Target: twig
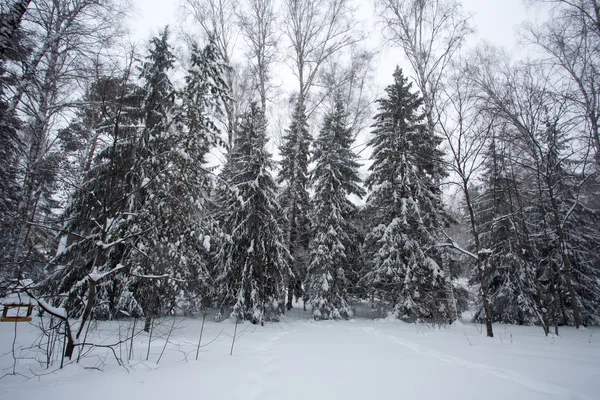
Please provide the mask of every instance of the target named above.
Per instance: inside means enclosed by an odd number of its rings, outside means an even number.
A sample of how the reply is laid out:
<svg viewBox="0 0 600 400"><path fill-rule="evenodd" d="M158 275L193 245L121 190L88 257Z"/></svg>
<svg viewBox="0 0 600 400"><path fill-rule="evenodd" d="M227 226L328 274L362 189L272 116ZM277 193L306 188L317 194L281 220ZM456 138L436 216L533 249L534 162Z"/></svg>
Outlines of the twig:
<svg viewBox="0 0 600 400"><path fill-rule="evenodd" d="M130 346L129 356L129 360L132 360L133 358L133 347L135 334L135 328L137 320L137 317L134 319L132 331Z"/></svg>
<svg viewBox="0 0 600 400"><path fill-rule="evenodd" d="M13 367L13 371L12 374L14 375L16 374L16 370L17 360L15 353L15 349L17 337L17 320L15 320L14 325L14 336L12 344Z"/></svg>
<svg viewBox="0 0 600 400"><path fill-rule="evenodd" d="M473 345L469 338L468 339L468 335L466 333L465 331L464 334L467 340L471 347Z"/></svg>
<svg viewBox="0 0 600 400"><path fill-rule="evenodd" d="M201 345L202 335L203 337L203 331L205 323L206 316L206 312L204 312L202 322L200 334L197 346L196 356L195 359L198 360L199 353Z"/></svg>
<svg viewBox="0 0 600 400"><path fill-rule="evenodd" d="M166 337L165 343L157 361L157 365L159 363L163 355L170 338L171 335L174 330L176 319L177 318L173 317L173 322L169 331L168 332L167 339Z"/></svg>
<svg viewBox="0 0 600 400"><path fill-rule="evenodd" d="M232 339L232 344L230 352L230 356L232 356L233 351L236 337L237 329L239 319L240 318L236 316L236 321L234 329L234 333Z"/></svg>
<svg viewBox="0 0 600 400"><path fill-rule="evenodd" d="M150 360L149 359L150 350L151 346L152 337L154 326L154 318L152 318L150 326L149 338L148 343L147 354L146 361Z"/></svg>
<svg viewBox="0 0 600 400"><path fill-rule="evenodd" d="M224 329L222 329L216 337L207 343L201 346L201 347L205 347L209 345L218 339L224 331Z"/></svg>

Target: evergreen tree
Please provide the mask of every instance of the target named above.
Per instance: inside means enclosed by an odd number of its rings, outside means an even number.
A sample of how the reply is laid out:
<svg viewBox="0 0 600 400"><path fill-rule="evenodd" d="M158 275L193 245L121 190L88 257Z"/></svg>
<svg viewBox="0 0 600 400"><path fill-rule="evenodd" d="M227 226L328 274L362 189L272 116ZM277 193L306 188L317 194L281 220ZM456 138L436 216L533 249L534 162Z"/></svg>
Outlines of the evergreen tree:
<svg viewBox="0 0 600 400"><path fill-rule="evenodd" d="M174 226L169 227L179 238L180 247L182 268L187 271L188 278L185 291L186 307L196 310L211 305L212 288L208 279L210 272L207 262L211 255L213 238L220 236L220 232L210 210L214 181L212 172L205 167L208 153L217 146L222 145L221 132L213 121L213 116L223 114L223 104L228 98L228 88L224 78L225 64L218 46L211 40L204 49L200 49L193 43L191 51L191 65L186 78L186 86L181 96L182 105L176 118L178 126L173 136L172 155L172 181L170 193L172 206L177 212L177 220Z"/></svg>
<svg viewBox="0 0 600 400"><path fill-rule="evenodd" d="M421 137L430 137L423 122L425 117L422 111L422 98L411 92L411 85L403 75L401 70L397 68L394 74L394 83L386 88L387 98L378 100L379 112L375 117L373 137L369 144L373 147L371 173L366 183L371 192L367 199L366 208L373 224L366 238L366 253L371 261L370 270L365 277L366 283L373 291L373 297L381 302L383 306L392 306L397 317L440 317L439 312L444 309L445 298L443 286L443 274L439 265L428 252L435 243L435 232L440 226L442 210L440 199L439 178L439 153L430 140L421 141Z"/></svg>
<svg viewBox="0 0 600 400"><path fill-rule="evenodd" d="M515 324L534 322L547 323L543 315L546 302L541 298L542 294L536 283L540 277L536 275L535 261L538 257L534 255L535 247L532 243L520 205L525 200L517 188L516 168L509 165L502 142L492 135L488 151L481 196L475 196L474 209L480 232L481 247L491 250L489 267L485 280L488 287L486 292L491 294L490 299L494 321ZM478 309L473 317L478 320L483 319L483 308L482 299L478 296ZM477 277L473 275L473 281L477 281Z"/></svg>
<svg viewBox="0 0 600 400"><path fill-rule="evenodd" d="M292 295L302 296L302 282L305 278L308 261L308 251L310 224L309 214L310 210L310 198L308 193L309 181L308 167L310 155L310 146L311 138L308 128L307 118L304 103L300 101L296 104L290 127L283 136L280 151L282 159L281 164L281 169L278 176L278 183L283 185L280 197L280 203L283 209L286 243L292 257L290 261L292 275L287 277L288 285L288 294L286 308L292 309Z"/></svg>
<svg viewBox="0 0 600 400"><path fill-rule="evenodd" d="M358 232L351 218L357 214L356 206L348 199L349 195L363 196L365 192L360 185L360 179L357 171L360 166L357 161L358 156L351 151L353 141L352 132L347 126L347 117L342 101L338 97L333 111L325 116L324 123L316 142L313 160L316 164L312 179L315 192L312 202L311 220L312 220L310 252L311 259L307 275L307 289L309 301L313 308L313 318L318 319L329 319L350 318L353 314L348 302L350 277L355 270L356 255L352 251Z"/></svg>
<svg viewBox="0 0 600 400"><path fill-rule="evenodd" d="M83 314L86 303L99 305L92 308L95 318L108 318L116 316L120 310L139 316L144 312L128 288L130 279L123 269L98 282L90 280L90 274L102 275L117 268L123 262L131 241L124 238L123 231L134 217L132 205L137 190L132 179L136 158L136 148L139 131L141 98L140 88L128 82L128 73L124 72L124 78L103 78L91 85L88 96L90 106L81 112L78 118L59 134L65 147L65 152L79 152L83 147L84 137L92 130L97 139L97 149L86 153L82 160L83 175L70 199L64 212L66 222L63 228L63 235L56 256L47 269L47 276L43 285L47 293L60 295L58 305L67 309L73 318ZM94 285L93 298L89 299L90 285ZM94 125L90 125L92 119L96 121ZM101 103L96 100L103 98Z"/></svg>
<svg viewBox="0 0 600 400"><path fill-rule="evenodd" d="M18 130L21 124L15 113L9 110L6 94L7 85L3 62L0 61L0 194L0 283L11 277L15 277L15 267L10 256L12 254L13 236L17 230L15 225L19 223L16 218L18 185L17 176L17 166L19 143Z"/></svg>
<svg viewBox="0 0 600 400"><path fill-rule="evenodd" d="M53 269L47 283L68 299L63 304L74 317L83 312L82 305L92 302L96 317L114 317L121 309L132 315L146 315L149 325L153 316L172 310L176 306L188 310L206 306L209 289L206 285L207 269L206 263L213 232L213 224L207 209L208 198L213 185L210 172L204 168L207 153L218 144L220 133L211 119L228 91L221 77L223 67L220 56L212 44L201 50L194 46L185 89L181 94L182 106L176 108L174 91L167 77L174 60L169 51L167 31L154 40L142 72L146 85L142 89L117 80L106 80L94 85L91 97L103 96L102 110L89 110L62 135L74 141L93 112L104 115L105 121L98 121L95 134L110 145L97 151L80 189L75 192L66 212L69 222L65 228L69 235L56 261L61 265ZM90 284L95 301L80 302L90 296Z"/></svg>
<svg viewBox="0 0 600 400"><path fill-rule="evenodd" d="M546 290L551 296L550 318L555 326L565 324L577 326L591 324L597 320L600 303L600 272L597 267L598 263L598 212L586 206L581 195L586 176L579 171L585 170L578 162L568 156L571 140L566 133L560 129L558 117L553 118L547 117L544 123L546 129L540 132L531 140L536 142L538 150L534 181L539 189L535 198L530 221L536 231L536 245L542 256L539 268L547 283Z"/></svg>
<svg viewBox="0 0 600 400"><path fill-rule="evenodd" d="M135 281L132 289L138 302L142 305L146 319L146 330L150 329L151 319L162 311L171 310L174 306L174 298L181 289L179 283L188 277L179 270L175 274L172 268L181 261L176 242L172 237L178 233L169 229L177 215L169 200L173 182L171 157L175 128L175 92L169 76L174 67L175 59L168 41L168 27L157 36L151 39L148 52L141 68L142 90L142 124L140 136L135 145L135 164L132 171L133 184L135 189L130 211L134 218L129 219L122 236L130 238L132 248L124 261L134 275L152 277Z"/></svg>
<svg viewBox="0 0 600 400"><path fill-rule="evenodd" d="M140 277L134 288L136 295L145 306L146 329L150 329L151 317L171 312L176 308L189 310L207 306L209 291L206 281L208 274L207 262L214 225L208 211L209 196L213 185L210 171L204 168L208 152L219 143L220 132L212 120L227 97L227 87L223 79L224 64L220 53L212 42L203 50L192 47L191 66L186 77L186 87L182 94L182 107L176 106L174 89L169 79L174 60L168 41L168 31L154 39L140 76L146 81L144 106L145 124L139 145L138 164L139 201L136 220L130 229L136 235L135 248L129 259L134 276Z"/></svg>
<svg viewBox="0 0 600 400"><path fill-rule="evenodd" d="M221 308L231 308L234 317L261 324L268 320L277 320L281 311L280 303L284 292L284 280L288 273L289 254L284 239L284 235L278 221L282 211L277 201L276 186L269 170L272 166L271 156L266 150L266 122L262 111L253 102L248 112L244 114L240 123L233 151L229 158L223 178L227 184L220 197L221 214L220 218L225 235L217 255L217 269L219 273L216 280L221 296Z"/></svg>

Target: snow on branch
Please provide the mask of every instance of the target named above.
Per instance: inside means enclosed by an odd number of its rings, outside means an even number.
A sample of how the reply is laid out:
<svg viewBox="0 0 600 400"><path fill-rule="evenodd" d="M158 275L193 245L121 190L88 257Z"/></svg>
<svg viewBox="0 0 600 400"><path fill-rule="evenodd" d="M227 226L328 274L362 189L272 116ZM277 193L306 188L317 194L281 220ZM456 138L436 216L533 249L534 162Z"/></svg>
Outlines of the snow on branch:
<svg viewBox="0 0 600 400"><path fill-rule="evenodd" d="M444 243L433 246L425 251L426 252L432 248L441 247L449 247L454 249L462 253L475 260L478 260L479 258L477 255L465 249L460 246L451 238L449 236L444 230L442 230L443 234L447 238L449 242L448 243Z"/></svg>

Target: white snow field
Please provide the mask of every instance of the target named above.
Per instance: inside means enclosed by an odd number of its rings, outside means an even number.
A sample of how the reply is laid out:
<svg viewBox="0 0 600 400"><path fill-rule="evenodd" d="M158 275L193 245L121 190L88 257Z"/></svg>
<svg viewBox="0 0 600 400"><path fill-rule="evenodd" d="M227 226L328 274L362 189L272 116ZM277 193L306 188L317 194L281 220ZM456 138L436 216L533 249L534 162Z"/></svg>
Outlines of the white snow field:
<svg viewBox="0 0 600 400"><path fill-rule="evenodd" d="M230 320L219 323L207 320L202 341L207 344L223 331L219 337L201 350L198 362L195 358L201 320L178 318L168 343L158 327L151 345L149 361L145 361L148 349L148 334L136 336L132 361L120 368L108 349L98 349L57 371L58 363L48 371L34 357L42 358L38 351L24 349L39 335L35 322L17 324L16 354L20 357L16 370L23 375L4 376L0 381L0 399L116 400L121 399L284 400L353 399L496 399L500 400L571 399L600 400L600 330L561 328L559 336L544 337L541 327L494 325L496 337L486 338L478 325L463 323L440 329L422 324L410 324L391 319L314 322L296 308L279 323L270 323L262 327L245 323L238 326L239 339L234 346L233 357L229 355L234 325ZM15 323L1 323L0 328L0 343L2 375L13 372L12 349ZM119 333L131 328L131 322L100 323L95 334L88 337L88 341L114 343ZM116 353L127 359L128 346L115 346ZM163 332L169 330L174 320L168 319L161 326Z"/></svg>

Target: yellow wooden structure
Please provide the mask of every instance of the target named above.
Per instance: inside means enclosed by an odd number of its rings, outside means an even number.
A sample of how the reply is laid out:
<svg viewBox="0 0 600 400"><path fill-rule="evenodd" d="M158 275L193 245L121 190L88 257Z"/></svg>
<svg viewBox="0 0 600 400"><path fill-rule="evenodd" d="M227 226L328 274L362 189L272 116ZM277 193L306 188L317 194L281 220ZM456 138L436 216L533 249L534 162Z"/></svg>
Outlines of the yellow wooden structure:
<svg viewBox="0 0 600 400"><path fill-rule="evenodd" d="M30 304L4 304L4 307L2 317L0 320L2 322L27 322L32 321L32 314L34 306ZM17 308L17 315L9 316L8 313L11 308ZM23 308L27 308L26 315L21 315L19 311Z"/></svg>
<svg viewBox="0 0 600 400"><path fill-rule="evenodd" d="M23 282L15 281L9 289L9 294L4 298L0 299L0 303L3 307L1 322L27 322L32 321L32 315L35 305L37 305L37 301L33 299L25 292Z"/></svg>

